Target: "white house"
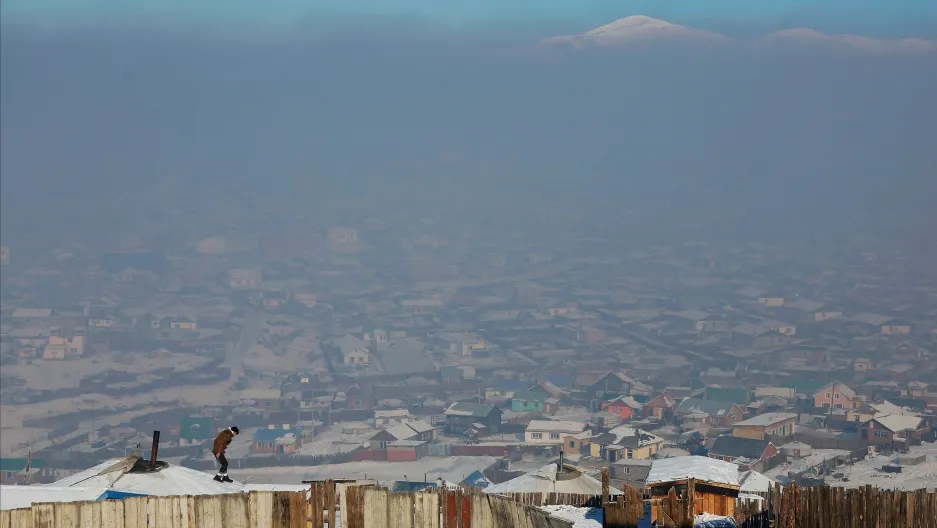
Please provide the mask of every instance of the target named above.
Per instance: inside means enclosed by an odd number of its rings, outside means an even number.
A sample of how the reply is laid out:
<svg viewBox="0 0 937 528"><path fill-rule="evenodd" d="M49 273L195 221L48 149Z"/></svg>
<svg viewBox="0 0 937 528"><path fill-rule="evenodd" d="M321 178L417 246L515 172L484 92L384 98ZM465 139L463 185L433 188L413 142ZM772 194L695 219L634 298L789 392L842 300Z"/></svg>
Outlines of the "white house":
<svg viewBox="0 0 937 528"><path fill-rule="evenodd" d="M532 420L528 425L525 431L525 442L529 444L553 444L558 445L562 444L564 437L578 434L586 430L586 424L581 422L569 421L537 420Z"/></svg>

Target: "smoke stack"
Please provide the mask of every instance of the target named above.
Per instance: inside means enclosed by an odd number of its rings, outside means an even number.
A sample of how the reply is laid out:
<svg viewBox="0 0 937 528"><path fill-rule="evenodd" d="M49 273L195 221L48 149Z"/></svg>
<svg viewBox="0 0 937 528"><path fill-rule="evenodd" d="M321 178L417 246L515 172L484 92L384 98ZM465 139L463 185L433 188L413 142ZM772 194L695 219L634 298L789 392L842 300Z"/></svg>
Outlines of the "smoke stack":
<svg viewBox="0 0 937 528"><path fill-rule="evenodd" d="M160 435L160 431L157 430L153 432L153 441L151 449L150 466L150 470L155 470L157 461L158 447Z"/></svg>

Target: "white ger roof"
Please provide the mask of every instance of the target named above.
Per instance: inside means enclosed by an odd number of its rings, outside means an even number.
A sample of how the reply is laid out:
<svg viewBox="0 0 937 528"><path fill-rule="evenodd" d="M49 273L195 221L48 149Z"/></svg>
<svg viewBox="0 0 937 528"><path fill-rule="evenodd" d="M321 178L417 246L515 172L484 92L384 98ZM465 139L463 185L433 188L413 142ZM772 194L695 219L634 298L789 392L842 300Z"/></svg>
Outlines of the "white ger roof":
<svg viewBox="0 0 937 528"><path fill-rule="evenodd" d="M103 463L49 485L58 488L67 487L102 488L131 493L159 496L182 495L201 495L235 493L244 491L244 486L239 483L221 483L213 480L213 475L184 467L171 465L155 472L128 472L116 471L104 473L104 471L122 463L126 459L119 458L109 460Z"/></svg>
<svg viewBox="0 0 937 528"><path fill-rule="evenodd" d="M61 487L30 485L0 485L0 510L10 510L30 507L33 503L95 501L107 492L107 488L97 487Z"/></svg>
<svg viewBox="0 0 937 528"><path fill-rule="evenodd" d="M653 461L647 478L645 482L648 486L659 483L667 483L691 478L703 481L734 486L740 486L738 465L732 463L701 456L682 456Z"/></svg>
<svg viewBox="0 0 937 528"><path fill-rule="evenodd" d="M492 494L548 492L586 494L591 495L602 495L602 485L600 481L571 466L564 465L566 472L578 474L567 478L557 479L557 464L552 463L544 466L537 470L499 484L490 485L483 490L485 494ZM610 494L621 495L621 491L610 487Z"/></svg>

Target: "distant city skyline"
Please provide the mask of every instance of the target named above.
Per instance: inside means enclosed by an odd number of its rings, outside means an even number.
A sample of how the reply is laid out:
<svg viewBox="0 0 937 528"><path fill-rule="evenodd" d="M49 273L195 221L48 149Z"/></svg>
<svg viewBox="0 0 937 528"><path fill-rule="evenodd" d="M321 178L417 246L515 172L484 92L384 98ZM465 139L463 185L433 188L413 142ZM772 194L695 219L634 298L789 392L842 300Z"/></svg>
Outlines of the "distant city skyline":
<svg viewBox="0 0 937 528"><path fill-rule="evenodd" d="M822 31L896 37L937 37L937 3L926 0L874 0L860 3L846 0L779 0L756 2L733 0L702 2L691 0L554 0L547 1L455 0L444 2L424 0L357 0L310 2L303 0L283 0L273 4L256 0L233 0L226 2L177 0L125 2L94 0L75 2L60 0L6 0L0 8L6 22L37 24L55 27L95 24L113 27L124 24L212 24L214 29L225 24L258 29L313 26L325 19L387 19L391 22L415 21L430 27L451 27L468 29L547 28L585 29L631 15L645 15L677 23L718 30L751 33L796 27L808 27Z"/></svg>

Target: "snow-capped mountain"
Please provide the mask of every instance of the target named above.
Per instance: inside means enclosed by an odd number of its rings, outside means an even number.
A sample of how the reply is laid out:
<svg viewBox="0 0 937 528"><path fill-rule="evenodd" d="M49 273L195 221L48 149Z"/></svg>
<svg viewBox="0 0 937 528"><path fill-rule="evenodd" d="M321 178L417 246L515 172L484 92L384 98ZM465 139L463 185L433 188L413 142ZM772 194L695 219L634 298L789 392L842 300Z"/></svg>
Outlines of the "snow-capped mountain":
<svg viewBox="0 0 937 528"><path fill-rule="evenodd" d="M762 49L810 46L878 53L937 52L937 41L913 38L892 40L848 34L828 34L805 28L788 29L771 33L751 40L736 41L713 31L694 28L641 15L623 18L580 34L565 35L548 38L537 43L539 48L584 50L595 49L623 49L640 42L671 42L719 44L735 44Z"/></svg>
<svg viewBox="0 0 937 528"><path fill-rule="evenodd" d="M568 46L575 49L602 48L612 48L650 39L681 40L704 40L712 42L728 42L729 38L714 32L692 28L641 15L623 18L580 34L559 36L542 40L541 44L549 46Z"/></svg>
<svg viewBox="0 0 937 528"><path fill-rule="evenodd" d="M866 52L879 53L927 52L937 51L937 42L918 38L909 38L894 40L883 39L851 34L828 34L806 28L796 28L774 32L757 39L756 44L762 47L795 46L816 46L835 47L843 49L852 49Z"/></svg>

